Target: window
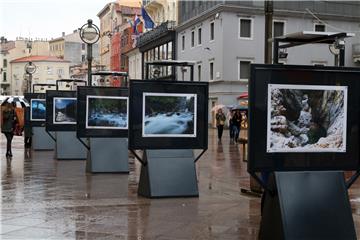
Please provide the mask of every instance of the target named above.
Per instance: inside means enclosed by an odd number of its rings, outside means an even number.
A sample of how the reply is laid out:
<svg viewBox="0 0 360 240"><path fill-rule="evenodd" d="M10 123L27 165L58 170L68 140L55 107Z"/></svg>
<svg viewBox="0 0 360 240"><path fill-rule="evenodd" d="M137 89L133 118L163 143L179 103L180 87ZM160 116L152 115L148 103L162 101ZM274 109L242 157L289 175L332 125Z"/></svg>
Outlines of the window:
<svg viewBox="0 0 360 240"><path fill-rule="evenodd" d="M274 37L283 36L285 32L285 22L281 21L274 21L273 24L273 35Z"/></svg>
<svg viewBox="0 0 360 240"><path fill-rule="evenodd" d="M214 22L211 22L210 25L210 41L214 40Z"/></svg>
<svg viewBox="0 0 360 240"><path fill-rule="evenodd" d="M81 60L83 64L85 61L85 55L81 55L81 58L83 60Z"/></svg>
<svg viewBox="0 0 360 240"><path fill-rule="evenodd" d="M250 67L251 61L241 60L239 60L239 80L245 80L249 79L250 75Z"/></svg>
<svg viewBox="0 0 360 240"><path fill-rule="evenodd" d="M214 62L213 61L209 63L209 65L210 79L208 80L214 80Z"/></svg>
<svg viewBox="0 0 360 240"><path fill-rule="evenodd" d="M3 67L6 68L7 66L7 59L3 59Z"/></svg>
<svg viewBox="0 0 360 240"><path fill-rule="evenodd" d="M57 72L57 74L61 76L64 75L64 69L60 68L59 68Z"/></svg>
<svg viewBox="0 0 360 240"><path fill-rule="evenodd" d="M194 47L195 43L195 33L193 30L191 33L191 47Z"/></svg>
<svg viewBox="0 0 360 240"><path fill-rule="evenodd" d="M53 74L52 69L52 67L51 66L47 66L47 73L48 75L52 75Z"/></svg>
<svg viewBox="0 0 360 240"><path fill-rule="evenodd" d="M85 43L82 43L81 45L81 49L84 50L85 50Z"/></svg>
<svg viewBox="0 0 360 240"><path fill-rule="evenodd" d="M201 45L202 43L202 30L200 27L198 30L198 45Z"/></svg>
<svg viewBox="0 0 360 240"><path fill-rule="evenodd" d="M201 65L199 64L197 68L198 68L198 81L201 81Z"/></svg>
<svg viewBox="0 0 360 240"><path fill-rule="evenodd" d="M314 24L314 30L317 32L325 32L325 25L323 24Z"/></svg>
<svg viewBox="0 0 360 240"><path fill-rule="evenodd" d="M182 51L186 50L185 49L185 35L182 35Z"/></svg>
<svg viewBox="0 0 360 240"><path fill-rule="evenodd" d="M7 80L7 76L6 72L3 72L3 82L6 82Z"/></svg>
<svg viewBox="0 0 360 240"><path fill-rule="evenodd" d="M252 19L248 18L240 18L239 25L239 38L246 39L252 39Z"/></svg>

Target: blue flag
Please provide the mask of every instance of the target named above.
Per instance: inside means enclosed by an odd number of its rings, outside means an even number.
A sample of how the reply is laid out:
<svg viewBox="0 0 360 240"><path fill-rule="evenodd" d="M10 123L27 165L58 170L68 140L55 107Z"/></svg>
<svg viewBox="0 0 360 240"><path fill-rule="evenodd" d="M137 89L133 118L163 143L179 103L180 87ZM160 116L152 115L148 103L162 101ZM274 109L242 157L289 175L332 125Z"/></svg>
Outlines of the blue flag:
<svg viewBox="0 0 360 240"><path fill-rule="evenodd" d="M150 29L154 28L155 25L153 21L146 11L143 5L142 7L142 16L145 24L145 28L148 29Z"/></svg>

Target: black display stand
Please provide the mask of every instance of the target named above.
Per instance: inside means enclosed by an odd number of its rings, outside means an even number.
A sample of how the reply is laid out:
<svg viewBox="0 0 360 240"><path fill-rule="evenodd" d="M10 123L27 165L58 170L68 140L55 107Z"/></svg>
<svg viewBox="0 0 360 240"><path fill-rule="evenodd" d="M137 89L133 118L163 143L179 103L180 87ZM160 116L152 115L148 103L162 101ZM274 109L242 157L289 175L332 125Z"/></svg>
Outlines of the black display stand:
<svg viewBox="0 0 360 240"><path fill-rule="evenodd" d="M172 197L199 197L195 164L196 159L194 157L193 150L189 149L183 150L144 150L142 161L143 162L141 170L138 192L138 194L149 198Z"/></svg>
<svg viewBox="0 0 360 240"><path fill-rule="evenodd" d="M343 172L339 171L314 171L310 172L275 172L270 178L269 185L265 195L259 237L259 239L356 239L356 234L349 200Z"/></svg>

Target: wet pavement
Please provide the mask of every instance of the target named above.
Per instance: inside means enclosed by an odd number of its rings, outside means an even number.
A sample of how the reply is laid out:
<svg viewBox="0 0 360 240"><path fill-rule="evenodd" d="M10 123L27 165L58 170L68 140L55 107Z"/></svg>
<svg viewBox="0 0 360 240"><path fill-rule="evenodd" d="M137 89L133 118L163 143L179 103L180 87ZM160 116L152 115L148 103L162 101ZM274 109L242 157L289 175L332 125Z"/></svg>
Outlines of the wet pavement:
<svg viewBox="0 0 360 240"><path fill-rule="evenodd" d="M249 188L249 178L244 160L242 145L229 143L228 132L225 131L222 144L217 143L215 131L211 129L209 133L209 149L197 163L197 172L199 187L199 198L179 198L149 199L136 195L141 164L130 157L130 174L85 174L85 161L54 160L54 151L32 151L30 155L25 152L23 146L23 138L15 137L13 148L13 158L8 162L5 157L5 138L1 135L0 156L1 183L0 190L1 199L0 232L0 239L132 239L136 240L147 239L163 240L168 239L257 239L260 221L260 198L241 194L240 188ZM360 221L360 186L358 182L353 186L350 194L356 227L359 233ZM247 132L241 132L245 136Z"/></svg>

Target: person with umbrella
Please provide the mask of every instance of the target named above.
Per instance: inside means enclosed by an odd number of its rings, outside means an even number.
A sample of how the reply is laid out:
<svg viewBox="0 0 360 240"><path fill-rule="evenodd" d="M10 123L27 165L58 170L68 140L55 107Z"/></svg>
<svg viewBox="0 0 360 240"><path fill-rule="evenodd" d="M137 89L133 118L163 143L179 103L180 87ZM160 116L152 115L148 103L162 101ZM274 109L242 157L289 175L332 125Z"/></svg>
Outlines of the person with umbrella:
<svg viewBox="0 0 360 240"><path fill-rule="evenodd" d="M18 135L21 136L24 124L24 108L29 107L29 103L24 99L20 97L7 97L1 105L1 129L2 133L6 136L7 142L7 146L6 157L12 157L11 145L14 135Z"/></svg>
<svg viewBox="0 0 360 240"><path fill-rule="evenodd" d="M12 153L11 146L15 128L17 121L17 120L13 105L11 103L5 102L2 106L2 112L1 116L2 116L1 126L1 130L4 134L7 140L7 144L6 157L12 157Z"/></svg>
<svg viewBox="0 0 360 240"><path fill-rule="evenodd" d="M216 124L218 131L218 141L221 142L222 134L223 134L223 130L226 118L226 117L221 108L219 108L216 114Z"/></svg>

